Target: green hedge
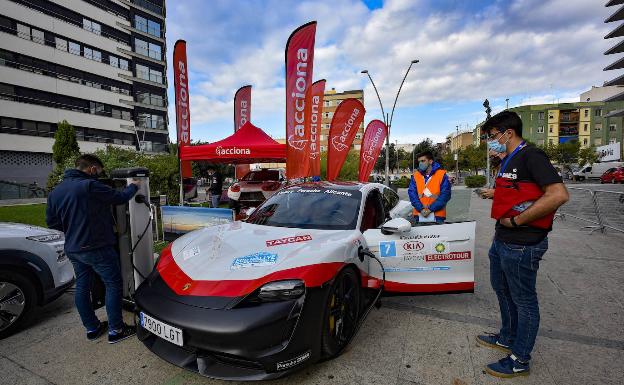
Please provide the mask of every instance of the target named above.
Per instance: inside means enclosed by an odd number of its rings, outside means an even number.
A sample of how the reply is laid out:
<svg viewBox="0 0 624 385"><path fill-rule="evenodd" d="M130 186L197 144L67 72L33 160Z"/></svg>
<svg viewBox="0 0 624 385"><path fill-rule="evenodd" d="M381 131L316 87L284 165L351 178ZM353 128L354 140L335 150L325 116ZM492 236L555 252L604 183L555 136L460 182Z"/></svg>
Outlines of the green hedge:
<svg viewBox="0 0 624 385"><path fill-rule="evenodd" d="M486 177L482 175L470 175L465 178L465 185L470 188L483 187L486 183Z"/></svg>

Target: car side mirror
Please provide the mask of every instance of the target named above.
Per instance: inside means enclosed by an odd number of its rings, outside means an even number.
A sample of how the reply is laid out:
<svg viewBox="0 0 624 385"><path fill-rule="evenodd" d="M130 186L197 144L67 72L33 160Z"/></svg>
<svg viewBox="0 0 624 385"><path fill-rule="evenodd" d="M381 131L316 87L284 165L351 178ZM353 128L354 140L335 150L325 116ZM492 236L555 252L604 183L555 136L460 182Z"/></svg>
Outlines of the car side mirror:
<svg viewBox="0 0 624 385"><path fill-rule="evenodd" d="M381 230L382 234L387 235L398 233L403 233L411 231L411 223L407 219L403 218L395 218L386 222L382 225Z"/></svg>

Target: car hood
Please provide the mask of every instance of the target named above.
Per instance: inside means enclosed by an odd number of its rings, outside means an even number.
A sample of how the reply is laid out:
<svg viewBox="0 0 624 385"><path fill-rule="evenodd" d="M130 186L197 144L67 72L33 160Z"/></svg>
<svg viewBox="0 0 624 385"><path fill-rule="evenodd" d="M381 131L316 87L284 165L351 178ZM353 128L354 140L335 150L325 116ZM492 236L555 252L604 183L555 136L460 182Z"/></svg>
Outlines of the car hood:
<svg viewBox="0 0 624 385"><path fill-rule="evenodd" d="M33 225L17 223L4 222L0 222L0 237L22 237L35 236L53 233L56 234L56 233L63 234L59 231L55 230Z"/></svg>
<svg viewBox="0 0 624 385"><path fill-rule="evenodd" d="M313 264L344 261L346 246L349 242L355 241L359 232L352 230L319 230L263 226L238 221L233 223L196 230L177 240L173 243L171 251L176 264L193 280L229 280L258 278L276 271Z"/></svg>
<svg viewBox="0 0 624 385"><path fill-rule="evenodd" d="M237 297L248 294L264 283L276 280L302 278L307 286L316 286L328 281L342 265L355 256L361 234L358 230L318 230L264 226L238 222L196 230L178 239L172 244L170 254L161 256L158 266L158 271L170 288L178 295L219 296Z"/></svg>

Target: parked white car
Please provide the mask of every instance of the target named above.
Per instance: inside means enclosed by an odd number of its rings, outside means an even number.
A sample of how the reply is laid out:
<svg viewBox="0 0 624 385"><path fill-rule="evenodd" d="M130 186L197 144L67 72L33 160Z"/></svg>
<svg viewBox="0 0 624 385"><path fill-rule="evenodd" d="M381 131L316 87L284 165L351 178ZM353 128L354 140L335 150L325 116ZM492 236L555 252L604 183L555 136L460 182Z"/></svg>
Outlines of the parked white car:
<svg viewBox="0 0 624 385"><path fill-rule="evenodd" d="M74 284L74 271L71 263L64 252L64 237L63 232L36 226L14 223L0 223L0 338L3 338L26 326L38 306L42 306L56 299Z"/></svg>
<svg viewBox="0 0 624 385"><path fill-rule="evenodd" d="M616 168L624 166L624 162L612 161L614 162L597 162L590 165L586 165L580 168L580 170L574 172L574 180L598 179L604 174L604 172L611 168Z"/></svg>

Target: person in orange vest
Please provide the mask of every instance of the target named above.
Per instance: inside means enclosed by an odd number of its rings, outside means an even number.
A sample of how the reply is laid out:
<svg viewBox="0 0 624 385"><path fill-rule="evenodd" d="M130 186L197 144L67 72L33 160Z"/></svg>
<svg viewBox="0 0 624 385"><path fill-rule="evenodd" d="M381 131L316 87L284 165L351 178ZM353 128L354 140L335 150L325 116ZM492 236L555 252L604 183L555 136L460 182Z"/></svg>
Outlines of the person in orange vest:
<svg viewBox="0 0 624 385"><path fill-rule="evenodd" d="M413 208L414 221L419 222L430 222L443 223L446 218L446 206L451 197L451 184L445 170L441 168L440 164L434 161L432 151L424 151L418 155L418 169L414 171L408 190L408 194Z"/></svg>

